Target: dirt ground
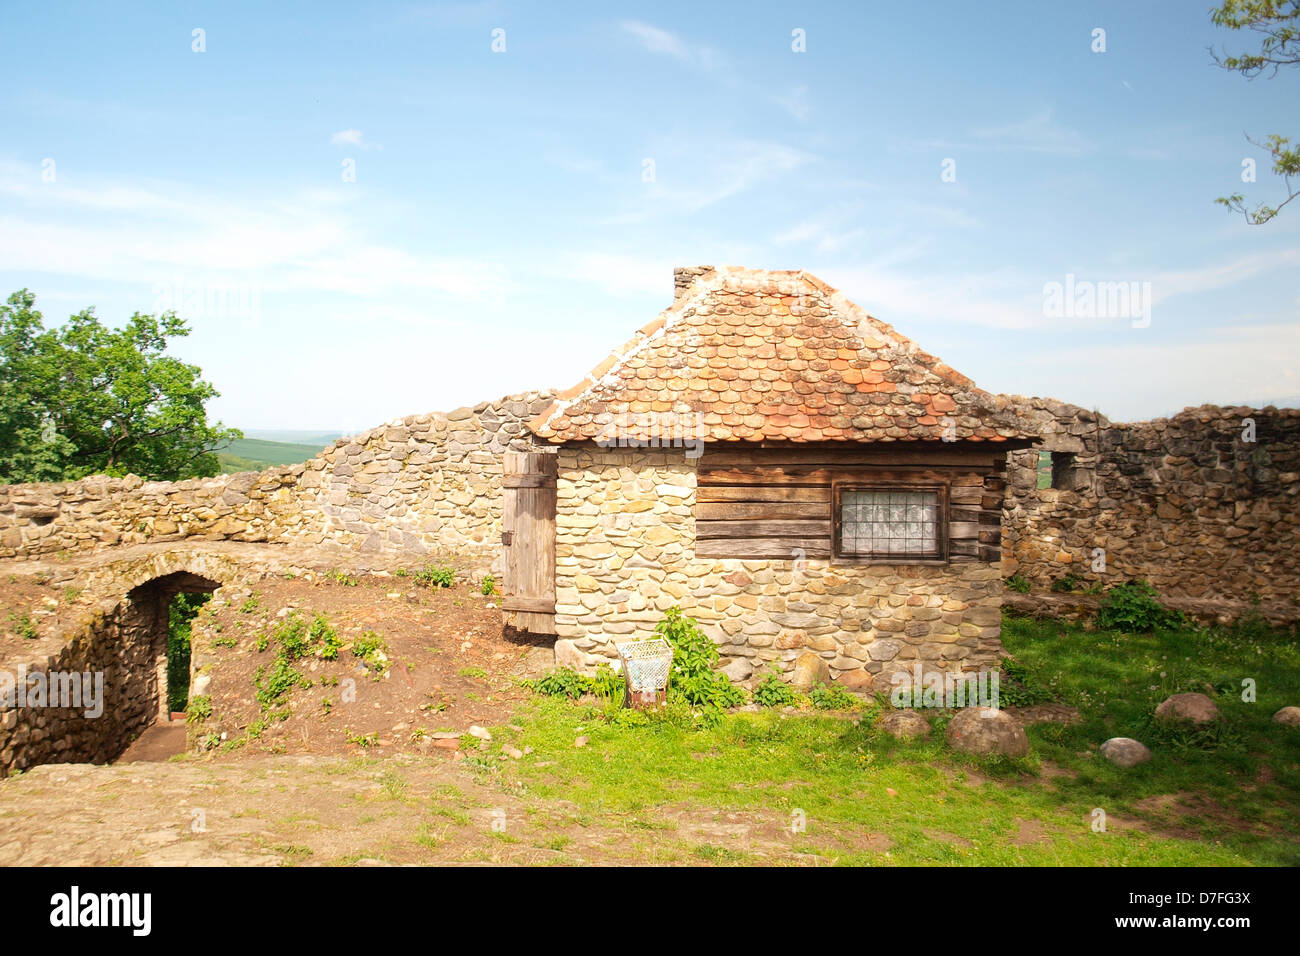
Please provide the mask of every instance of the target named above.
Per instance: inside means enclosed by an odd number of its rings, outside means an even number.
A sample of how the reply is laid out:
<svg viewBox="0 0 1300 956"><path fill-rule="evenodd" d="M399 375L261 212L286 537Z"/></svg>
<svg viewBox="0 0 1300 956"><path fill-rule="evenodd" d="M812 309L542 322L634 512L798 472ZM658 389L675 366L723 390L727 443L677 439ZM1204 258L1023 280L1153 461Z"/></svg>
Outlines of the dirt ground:
<svg viewBox="0 0 1300 956"><path fill-rule="evenodd" d="M193 725L192 739L207 738L215 759L229 759L241 751L342 756L368 752L378 755L456 749L456 735L474 727L504 722L527 694L516 678L538 674L554 665L551 647L507 640L496 598L460 581L452 588L420 586L409 577L336 575L312 580L273 578L209 604L195 621L192 641L196 660L215 657L209 694L213 717ZM321 615L343 643L333 661L310 655L291 664L303 679L269 707L257 697L259 673L264 687L281 645L275 631L295 616L309 623ZM355 653L356 642L364 637L381 639L384 661L368 662Z"/></svg>

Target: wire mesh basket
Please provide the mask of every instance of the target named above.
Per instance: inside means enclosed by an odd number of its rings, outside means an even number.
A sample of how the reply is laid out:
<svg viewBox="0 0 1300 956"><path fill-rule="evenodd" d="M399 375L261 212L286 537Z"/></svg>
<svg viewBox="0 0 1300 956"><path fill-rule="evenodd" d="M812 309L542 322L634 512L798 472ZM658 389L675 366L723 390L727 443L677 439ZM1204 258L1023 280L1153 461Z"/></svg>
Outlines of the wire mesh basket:
<svg viewBox="0 0 1300 956"><path fill-rule="evenodd" d="M666 702L666 691L673 658L672 646L662 638L646 639L615 644L626 680L626 691L625 704L638 709L661 705Z"/></svg>

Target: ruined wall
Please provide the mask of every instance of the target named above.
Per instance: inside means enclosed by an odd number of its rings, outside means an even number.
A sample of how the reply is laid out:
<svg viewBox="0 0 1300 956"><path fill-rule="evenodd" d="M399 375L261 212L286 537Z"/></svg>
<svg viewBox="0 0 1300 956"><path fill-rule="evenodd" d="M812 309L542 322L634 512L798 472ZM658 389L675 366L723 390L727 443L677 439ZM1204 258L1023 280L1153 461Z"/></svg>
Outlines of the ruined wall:
<svg viewBox="0 0 1300 956"><path fill-rule="evenodd" d="M1087 410L1048 399L1023 399L1022 413L1039 421L1045 438L1042 449L1074 454L1073 471L1061 476L1066 487L1037 489L1037 451L1011 453L1003 525L1003 569L1044 587L1067 573L1109 585L1136 578L1149 580L1161 593L1192 598L1245 600L1257 594L1267 603L1296 605L1300 600L1300 549L1296 538L1300 522L1300 409L1198 407L1169 418L1134 424L1113 423ZM1096 548L1105 549L1105 573L1092 571ZM1254 441L1247 441L1246 419L1254 419Z"/></svg>
<svg viewBox="0 0 1300 956"><path fill-rule="evenodd" d="M975 671L994 662L999 649L1001 577L996 563L977 561L939 566L831 566L831 562L695 558L696 462L677 450L585 449L567 446L559 451L557 490L556 595L557 663L584 668L617 656L613 642L649 636L667 608L679 604L717 643L728 674L741 681L774 663L786 671L800 655L810 650L826 662L830 674L851 687L889 687L889 674L921 660L925 669Z"/></svg>
<svg viewBox="0 0 1300 956"><path fill-rule="evenodd" d="M499 543L501 504L501 454L506 450L529 450L535 443L523 424L550 404L550 393L530 392L451 412L411 416L338 442L304 464L213 478L173 482L145 482L133 476L120 479L98 476L67 483L0 486L0 557L33 556L113 545L188 539L300 544L373 552L481 551L494 553Z"/></svg>
<svg viewBox="0 0 1300 956"><path fill-rule="evenodd" d="M5 679L30 681L29 694L36 683L30 675L43 675L39 679L50 690L42 700L29 697L27 706L0 709L0 777L14 770L47 763L106 763L117 757L136 736L156 721L160 710L160 689L156 661L166 648L166 623L158 621L158 596L151 592L95 614L83 628L51 656L5 661ZM87 711L90 703L83 695L78 706L55 707L51 675L90 677L78 684L79 692L98 674L102 675L102 693L97 714Z"/></svg>

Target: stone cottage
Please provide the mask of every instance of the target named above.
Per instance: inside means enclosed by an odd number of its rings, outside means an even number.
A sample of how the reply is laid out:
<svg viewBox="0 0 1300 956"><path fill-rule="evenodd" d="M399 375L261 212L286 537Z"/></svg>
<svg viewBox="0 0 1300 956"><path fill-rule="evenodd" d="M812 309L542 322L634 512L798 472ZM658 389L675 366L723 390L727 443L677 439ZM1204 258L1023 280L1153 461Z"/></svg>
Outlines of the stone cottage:
<svg viewBox="0 0 1300 956"><path fill-rule="evenodd" d="M559 447L543 481L554 485L553 620L558 662L586 669L617 656L613 642L649 636L667 608L678 604L714 637L731 677L745 680L770 666L833 678L850 689L885 689L898 669L979 671L995 663L1000 646L1001 520L1007 451L1030 447L1036 438L1006 400L991 395L806 272L701 267L676 270L674 303L529 423L534 435Z"/></svg>

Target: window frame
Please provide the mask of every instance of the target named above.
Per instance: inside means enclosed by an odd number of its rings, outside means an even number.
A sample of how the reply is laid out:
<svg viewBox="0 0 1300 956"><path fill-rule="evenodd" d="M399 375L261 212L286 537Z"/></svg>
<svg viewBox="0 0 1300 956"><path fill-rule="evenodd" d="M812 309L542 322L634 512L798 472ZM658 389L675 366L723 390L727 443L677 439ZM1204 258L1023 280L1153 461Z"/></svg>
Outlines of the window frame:
<svg viewBox="0 0 1300 956"><path fill-rule="evenodd" d="M917 564L940 565L949 563L949 529L948 484L940 482L867 481L855 479L832 482L831 493L832 525L831 553L834 560L841 563L854 564L909 565ZM844 491L891 492L927 492L936 494L936 551L923 554L891 554L881 553L861 554L843 550L843 505L842 496Z"/></svg>

